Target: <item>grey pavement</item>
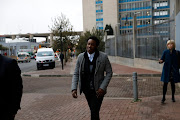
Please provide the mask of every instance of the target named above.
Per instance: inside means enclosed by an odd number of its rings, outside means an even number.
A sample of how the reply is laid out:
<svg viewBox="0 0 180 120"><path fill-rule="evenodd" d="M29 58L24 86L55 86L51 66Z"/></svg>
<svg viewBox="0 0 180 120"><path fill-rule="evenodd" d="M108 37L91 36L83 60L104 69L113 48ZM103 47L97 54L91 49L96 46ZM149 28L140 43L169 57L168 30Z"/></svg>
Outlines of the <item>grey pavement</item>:
<svg viewBox="0 0 180 120"><path fill-rule="evenodd" d="M138 87L139 85L139 99L142 101L137 102L133 102L132 86L132 82L130 78L122 77L114 77L111 81L108 87L108 92L104 99L100 113L101 120L180 120L180 88L176 85L176 103L171 102L171 93L170 86L168 86L168 89L166 101L163 105L160 103L162 95L161 96L162 90L162 82L160 82L159 77L151 78L153 77L147 78L139 78ZM71 95L70 89L72 77L39 77L35 78L31 77L23 77L24 92L21 105L21 109L18 113L15 120L90 120L90 112L87 103L83 94L81 95L78 94L78 99L73 99Z"/></svg>
<svg viewBox="0 0 180 120"><path fill-rule="evenodd" d="M22 76L37 77L71 77L73 74L76 62L77 59L76 58L69 60L64 66L64 70L61 69L61 63L58 61L56 61L56 67L53 69L37 70L29 72L23 73ZM113 76L116 77L131 77L133 72L137 72L138 74L138 76L142 77L146 76L147 77L160 77L161 75L161 73L156 71L149 70L138 68L130 67L126 66L113 63L111 63L113 71Z"/></svg>
<svg viewBox="0 0 180 120"><path fill-rule="evenodd" d="M176 83L176 96L175 94L176 101L175 103L171 102L171 91L169 84L167 94L165 104L161 104L162 92L162 84L163 84L160 80L160 73L155 71L151 71L143 69L129 67L121 65L112 64L114 75L108 87L108 90L103 102L100 113L101 120L180 120L180 87ZM30 72L23 74L23 78L24 92L21 105L22 109L18 113L15 120L90 120L90 112L86 101L84 95L78 95L77 99L72 98L70 89L71 85L71 81L76 59L74 59L66 63L62 71L60 63L53 69L49 69ZM133 95L132 72L136 72L144 77L138 76L138 92L140 101L136 102L133 102Z"/></svg>

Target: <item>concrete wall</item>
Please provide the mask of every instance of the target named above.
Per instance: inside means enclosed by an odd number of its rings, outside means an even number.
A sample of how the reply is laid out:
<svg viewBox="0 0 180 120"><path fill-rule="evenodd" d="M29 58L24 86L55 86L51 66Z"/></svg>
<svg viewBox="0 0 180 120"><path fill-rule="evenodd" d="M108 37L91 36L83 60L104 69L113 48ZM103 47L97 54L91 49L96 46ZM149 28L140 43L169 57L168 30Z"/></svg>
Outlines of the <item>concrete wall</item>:
<svg viewBox="0 0 180 120"><path fill-rule="evenodd" d="M115 26L118 22L118 15L119 17L118 10L119 12L118 3L119 5L118 0L103 0L103 25L105 29L106 24L111 24L112 27L115 33ZM92 30L93 27L96 27L96 7L95 0L82 0L83 6L83 32L84 32L88 30Z"/></svg>
<svg viewBox="0 0 180 120"><path fill-rule="evenodd" d="M145 69L150 70L161 72L162 72L163 64L159 64L158 61L152 60L143 59L137 58L134 59L128 58L119 57L115 56L117 57L112 56L108 56L110 61L110 62L118 64L132 67L141 68Z"/></svg>
<svg viewBox="0 0 180 120"><path fill-rule="evenodd" d="M175 40L176 44L176 49L179 50L180 50L180 33L179 35L180 29L180 21L179 23L180 19L180 11L175 18L176 20L176 42Z"/></svg>
<svg viewBox="0 0 180 120"><path fill-rule="evenodd" d="M175 9L176 7L176 16L180 11L180 0L176 0L176 4L175 2L176 6Z"/></svg>
<svg viewBox="0 0 180 120"><path fill-rule="evenodd" d="M104 19L103 24L105 29L106 24L111 24L112 27L114 32L115 32L115 26L118 22L118 14L119 16L118 11L119 11L118 8L118 0L104 0L103 3L103 21Z"/></svg>
<svg viewBox="0 0 180 120"><path fill-rule="evenodd" d="M82 0L83 8L83 32L84 32L88 30L92 30L92 28L96 26L96 11L95 4L95 0Z"/></svg>

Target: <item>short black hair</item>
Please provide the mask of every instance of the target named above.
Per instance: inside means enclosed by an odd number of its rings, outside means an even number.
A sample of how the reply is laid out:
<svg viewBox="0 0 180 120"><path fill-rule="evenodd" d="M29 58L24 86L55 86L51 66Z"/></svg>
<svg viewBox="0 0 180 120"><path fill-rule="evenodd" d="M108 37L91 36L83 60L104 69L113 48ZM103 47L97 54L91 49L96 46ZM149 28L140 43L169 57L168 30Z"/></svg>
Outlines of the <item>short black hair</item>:
<svg viewBox="0 0 180 120"><path fill-rule="evenodd" d="M94 36L90 36L87 40L87 43L89 39L91 39L95 41L96 43L96 47L97 45L98 47L100 42L98 38Z"/></svg>

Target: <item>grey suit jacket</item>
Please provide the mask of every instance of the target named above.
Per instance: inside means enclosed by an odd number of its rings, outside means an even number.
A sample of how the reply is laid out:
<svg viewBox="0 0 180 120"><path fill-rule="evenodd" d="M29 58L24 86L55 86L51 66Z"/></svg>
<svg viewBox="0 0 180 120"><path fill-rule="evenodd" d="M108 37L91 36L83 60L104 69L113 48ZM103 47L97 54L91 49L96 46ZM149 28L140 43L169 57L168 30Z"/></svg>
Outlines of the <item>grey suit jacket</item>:
<svg viewBox="0 0 180 120"><path fill-rule="evenodd" d="M99 56L97 57L96 64L95 72L94 77L94 86L96 91L100 88L106 91L107 89L107 87L111 79L112 75L112 68L107 55L105 53L101 52L99 52ZM72 83L71 90L73 90L77 89L78 83L79 85L80 95L82 92L81 87L82 71L84 68L85 59L84 57L84 53L81 53L78 57L74 73L72 80ZM107 73L106 74L106 75L103 74Z"/></svg>

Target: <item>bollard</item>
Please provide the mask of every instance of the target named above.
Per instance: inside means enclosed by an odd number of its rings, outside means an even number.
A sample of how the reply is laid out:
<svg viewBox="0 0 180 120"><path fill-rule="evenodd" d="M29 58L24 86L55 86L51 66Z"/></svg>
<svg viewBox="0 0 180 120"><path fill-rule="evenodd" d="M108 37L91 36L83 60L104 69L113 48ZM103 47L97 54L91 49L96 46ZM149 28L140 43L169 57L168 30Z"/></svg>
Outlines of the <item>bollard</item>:
<svg viewBox="0 0 180 120"><path fill-rule="evenodd" d="M133 89L134 101L138 101L138 92L137 79L137 73L135 72L133 72Z"/></svg>

